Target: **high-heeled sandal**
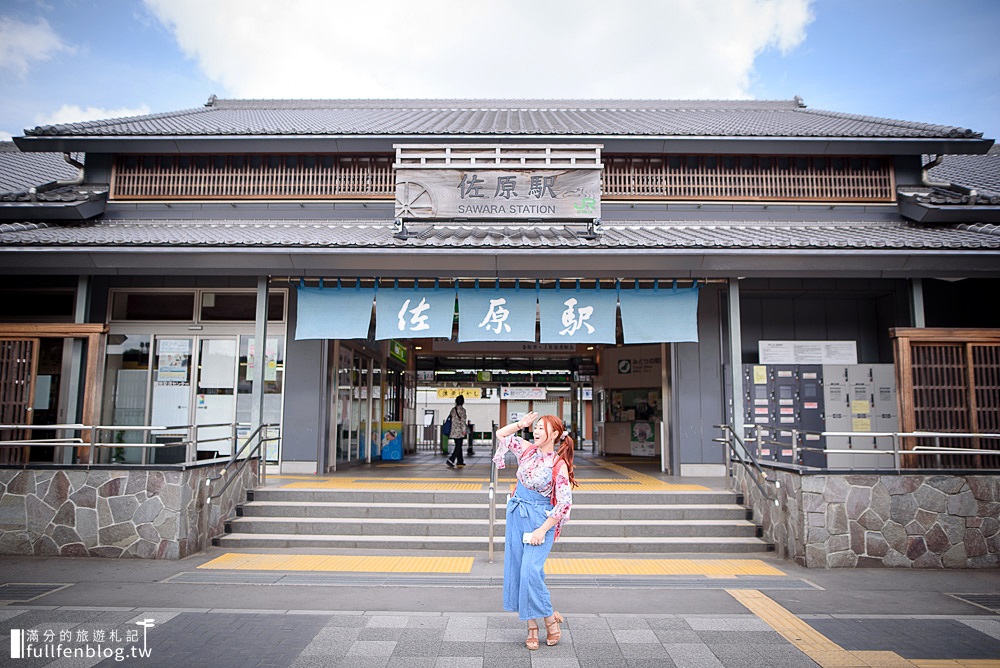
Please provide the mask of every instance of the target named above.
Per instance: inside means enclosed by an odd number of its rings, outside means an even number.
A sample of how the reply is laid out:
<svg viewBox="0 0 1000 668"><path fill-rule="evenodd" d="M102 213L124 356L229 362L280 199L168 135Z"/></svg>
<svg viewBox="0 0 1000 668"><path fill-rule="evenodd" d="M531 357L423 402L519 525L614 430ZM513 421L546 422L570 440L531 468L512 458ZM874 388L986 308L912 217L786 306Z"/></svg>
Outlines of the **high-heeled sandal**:
<svg viewBox="0 0 1000 668"><path fill-rule="evenodd" d="M553 612L553 618L551 622L545 622L547 634L546 643L549 646L553 646L557 644L561 638L561 629L560 624L564 622L564 619L559 612ZM554 625L555 627L555 631L551 630Z"/></svg>
<svg viewBox="0 0 1000 668"><path fill-rule="evenodd" d="M528 635L525 643L528 650L535 650L539 649L539 640L538 633L539 629L536 625L535 627L528 627Z"/></svg>

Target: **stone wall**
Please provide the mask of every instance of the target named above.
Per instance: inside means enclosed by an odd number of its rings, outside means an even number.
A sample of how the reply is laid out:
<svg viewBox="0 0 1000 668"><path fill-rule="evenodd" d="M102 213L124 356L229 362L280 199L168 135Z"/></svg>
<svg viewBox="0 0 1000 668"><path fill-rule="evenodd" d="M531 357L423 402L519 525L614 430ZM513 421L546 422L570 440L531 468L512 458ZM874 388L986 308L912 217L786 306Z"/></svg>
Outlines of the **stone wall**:
<svg viewBox="0 0 1000 668"><path fill-rule="evenodd" d="M985 568L1000 567L1000 475L920 475L879 473L871 475L817 474L804 475L796 471L767 468L769 475L779 481L778 507L765 499L742 467L736 466L733 479L734 486L743 493L764 533L782 556L804 566L815 568L852 567Z"/></svg>
<svg viewBox="0 0 1000 668"><path fill-rule="evenodd" d="M221 463L167 468L162 467L79 468L0 469L0 555L21 555L169 559L179 559L200 551L206 546L205 529L204 481L221 470ZM220 499L214 501L209 510L209 536L222 534L225 520L234 514L236 505L245 501L247 489L257 484L257 462L253 460Z"/></svg>

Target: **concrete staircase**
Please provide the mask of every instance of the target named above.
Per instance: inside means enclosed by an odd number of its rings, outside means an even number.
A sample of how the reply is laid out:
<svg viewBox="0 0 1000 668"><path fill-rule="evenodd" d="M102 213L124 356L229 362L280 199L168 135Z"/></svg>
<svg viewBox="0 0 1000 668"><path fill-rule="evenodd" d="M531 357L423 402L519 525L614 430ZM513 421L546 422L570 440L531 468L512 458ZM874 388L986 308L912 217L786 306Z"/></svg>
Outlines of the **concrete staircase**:
<svg viewBox="0 0 1000 668"><path fill-rule="evenodd" d="M416 550L481 551L487 549L488 523L487 493L480 491L398 491L324 490L263 488L252 491L249 501L238 510L237 517L227 524L227 533L213 541L218 546L230 548L354 548L374 550ZM575 492L572 515L553 551L561 552L674 554L681 553L747 553L773 550L773 546L761 540L759 528L750 521L740 496L733 492ZM496 549L503 550L506 489L497 501Z"/></svg>

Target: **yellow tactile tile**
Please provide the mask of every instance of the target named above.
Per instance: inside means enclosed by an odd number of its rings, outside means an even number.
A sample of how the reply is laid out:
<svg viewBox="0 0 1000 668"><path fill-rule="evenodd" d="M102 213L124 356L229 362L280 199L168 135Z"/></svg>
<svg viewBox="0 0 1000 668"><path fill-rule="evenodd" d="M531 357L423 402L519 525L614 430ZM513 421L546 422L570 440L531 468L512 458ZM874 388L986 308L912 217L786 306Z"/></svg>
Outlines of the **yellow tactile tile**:
<svg viewBox="0 0 1000 668"><path fill-rule="evenodd" d="M676 484L668 483L657 478L640 473L629 468L604 460L597 460L596 463L603 468L612 471L619 473L628 479L630 482L640 484L644 490L669 491L708 491L707 487L698 485Z"/></svg>
<svg viewBox="0 0 1000 668"><path fill-rule="evenodd" d="M546 561L545 572L549 575L702 575L708 577L724 577L729 578L741 575L772 576L784 576L784 573L762 561L753 559L631 559L609 558L557 558L551 557Z"/></svg>
<svg viewBox="0 0 1000 668"><path fill-rule="evenodd" d="M474 557L432 557L410 556L347 555L256 554L228 553L199 566L202 569L228 570L296 571L349 572L406 573L471 573Z"/></svg>

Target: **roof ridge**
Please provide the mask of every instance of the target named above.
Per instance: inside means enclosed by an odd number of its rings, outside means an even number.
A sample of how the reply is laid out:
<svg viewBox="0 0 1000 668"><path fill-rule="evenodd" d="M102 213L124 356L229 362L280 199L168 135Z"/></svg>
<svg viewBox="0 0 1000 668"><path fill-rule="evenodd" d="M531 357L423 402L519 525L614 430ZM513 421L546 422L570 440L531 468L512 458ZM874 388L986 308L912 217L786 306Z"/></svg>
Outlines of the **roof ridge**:
<svg viewBox="0 0 1000 668"><path fill-rule="evenodd" d="M251 108L267 108L271 106L288 109L297 108L400 108L423 109L499 110L540 109L609 109L680 110L690 106L695 106L702 110L717 108L735 109L746 108L776 107L794 109L802 108L796 100L767 100L724 98L706 99L605 98L333 98L215 98L209 108L218 109Z"/></svg>

